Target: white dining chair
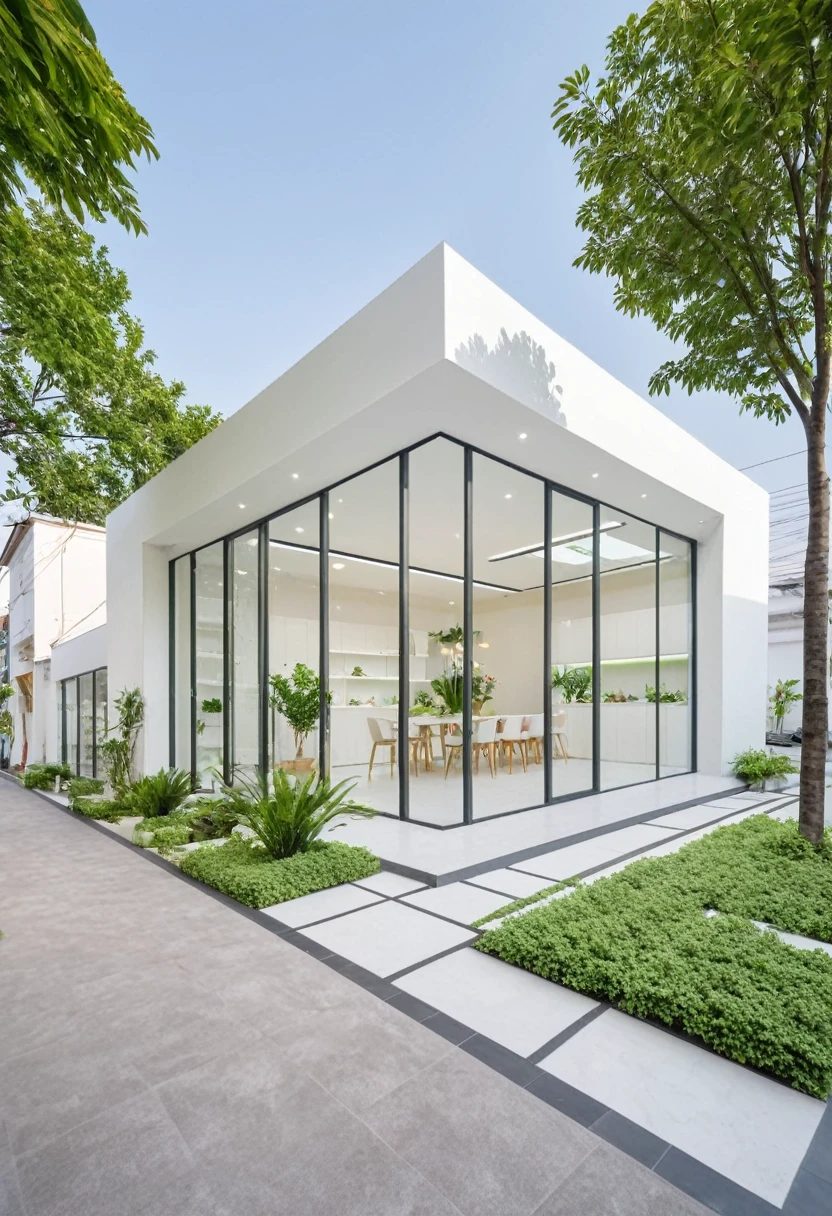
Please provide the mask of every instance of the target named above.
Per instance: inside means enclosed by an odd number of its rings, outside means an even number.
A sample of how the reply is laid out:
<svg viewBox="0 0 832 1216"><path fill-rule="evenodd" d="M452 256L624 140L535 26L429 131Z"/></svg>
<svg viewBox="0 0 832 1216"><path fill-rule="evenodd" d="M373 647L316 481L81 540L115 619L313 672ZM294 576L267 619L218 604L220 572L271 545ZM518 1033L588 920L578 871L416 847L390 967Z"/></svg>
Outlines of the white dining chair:
<svg viewBox="0 0 832 1216"><path fill-rule="evenodd" d="M568 763L568 739L566 731L567 727L567 712L563 709L553 712L552 721L552 732L554 749L553 752L553 758L557 758L557 752L559 749L565 763Z"/></svg>
<svg viewBox="0 0 832 1216"><path fill-rule="evenodd" d="M500 747L501 758L504 763L507 752L509 767L509 774L513 773L513 760L515 745L519 752L524 772L527 768L527 760L526 737L524 730L527 719L524 715L510 715L502 718L502 729L499 735L498 740Z"/></svg>
<svg viewBox="0 0 832 1216"><path fill-rule="evenodd" d="M525 741L528 756L528 748L530 743L534 754L535 762L542 763L542 746L544 738L544 713L530 715L525 733Z"/></svg>
<svg viewBox="0 0 832 1216"><path fill-rule="evenodd" d="M480 750L487 756L492 777L496 777L497 729L498 720L495 716L473 722L472 753L475 771L478 771ZM461 730L453 734L448 734L446 738L445 767L445 779L457 757L462 757L463 736Z"/></svg>
<svg viewBox="0 0 832 1216"><path fill-rule="evenodd" d="M368 717L367 722L372 741L372 746L369 760L368 781L372 776L373 766L377 749L387 747L390 751L390 766L391 778L394 773L396 750L396 736L394 732L392 722L388 719L379 719L372 717Z"/></svg>

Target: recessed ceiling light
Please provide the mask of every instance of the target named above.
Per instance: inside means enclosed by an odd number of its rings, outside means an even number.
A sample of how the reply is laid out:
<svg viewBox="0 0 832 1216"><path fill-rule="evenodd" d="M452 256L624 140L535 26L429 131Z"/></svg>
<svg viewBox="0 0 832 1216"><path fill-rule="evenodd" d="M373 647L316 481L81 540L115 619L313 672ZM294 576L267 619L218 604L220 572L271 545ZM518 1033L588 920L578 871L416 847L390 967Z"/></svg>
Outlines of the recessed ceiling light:
<svg viewBox="0 0 832 1216"><path fill-rule="evenodd" d="M596 479L599 477L599 473L598 472L594 472L592 475L593 480L594 479Z"/></svg>
<svg viewBox="0 0 832 1216"><path fill-rule="evenodd" d="M240 509L245 509L245 504L241 503L238 504L238 505Z"/></svg>
<svg viewBox="0 0 832 1216"><path fill-rule="evenodd" d="M344 568L345 564L341 562L334 562L333 565L333 569L340 570Z"/></svg>
<svg viewBox="0 0 832 1216"><path fill-rule="evenodd" d="M333 520L335 518L333 513L330 512L328 516L329 520Z"/></svg>
<svg viewBox="0 0 832 1216"><path fill-rule="evenodd" d="M449 601L449 605L452 606L454 606L455 602L453 601Z"/></svg>
<svg viewBox="0 0 832 1216"><path fill-rule="evenodd" d="M293 480L294 479L298 479L300 475L296 472L295 472L291 474Z"/></svg>
<svg viewBox="0 0 832 1216"><path fill-rule="evenodd" d="M523 432L518 435L520 440L524 440L528 437L527 433Z"/></svg>
<svg viewBox="0 0 832 1216"><path fill-rule="evenodd" d="M299 534L304 532L304 528L301 526L296 526L294 530L295 530L295 532Z"/></svg>
<svg viewBox="0 0 832 1216"><path fill-rule="evenodd" d="M485 649L490 648L490 643L486 642L481 642L477 644L479 648L481 648Z"/></svg>
<svg viewBox="0 0 832 1216"><path fill-rule="evenodd" d="M455 539L460 539L460 534L458 533L454 533Z"/></svg>
<svg viewBox="0 0 832 1216"><path fill-rule="evenodd" d="M256 538L252 538L246 541L248 546L252 547L256 547L258 545L258 541Z"/></svg>
<svg viewBox="0 0 832 1216"><path fill-rule="evenodd" d="M647 495L646 493L643 493L641 496L642 499L646 499Z"/></svg>
<svg viewBox="0 0 832 1216"><path fill-rule="evenodd" d="M337 500L338 504L342 504L344 499L340 498Z"/></svg>
<svg viewBox="0 0 832 1216"><path fill-rule="evenodd" d="M378 594L383 596L384 594L384 592L380 590L378 593Z"/></svg>
<svg viewBox="0 0 832 1216"><path fill-rule="evenodd" d="M276 572L280 572L281 570L281 568L273 565L272 570Z"/></svg>
<svg viewBox="0 0 832 1216"><path fill-rule="evenodd" d="M505 500L506 498L507 500L512 498L512 494L510 493L506 493L504 496Z"/></svg>
<svg viewBox="0 0 832 1216"><path fill-rule="evenodd" d="M341 606L340 605L336 605L336 610L340 610Z"/></svg>

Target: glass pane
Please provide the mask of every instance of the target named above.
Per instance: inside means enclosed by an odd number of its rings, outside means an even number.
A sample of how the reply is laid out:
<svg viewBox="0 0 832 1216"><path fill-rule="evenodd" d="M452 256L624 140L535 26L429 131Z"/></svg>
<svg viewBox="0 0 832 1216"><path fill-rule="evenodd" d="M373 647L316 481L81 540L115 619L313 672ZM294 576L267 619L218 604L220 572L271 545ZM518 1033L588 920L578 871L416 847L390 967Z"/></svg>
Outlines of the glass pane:
<svg viewBox="0 0 832 1216"><path fill-rule="evenodd" d="M552 620L551 624L552 684L552 797L556 798L592 789L592 661L593 657L592 602L593 513L590 505L552 491Z"/></svg>
<svg viewBox="0 0 832 1216"><path fill-rule="evenodd" d="M223 666L224 658L223 625L224 592L223 543L218 542L195 553L195 571L196 713L196 785L201 788L211 788L218 781L223 769Z"/></svg>
<svg viewBox="0 0 832 1216"><path fill-rule="evenodd" d="M543 580L545 487L541 481L476 453L473 459L473 742L473 810L475 819L544 803L543 711L544 679L544 611Z"/></svg>
<svg viewBox="0 0 832 1216"><path fill-rule="evenodd" d="M329 754L332 779L356 778L353 796L391 815L399 814L397 717L399 694L398 520L399 462L396 458L334 489L330 495L329 627L330 637L329 671L331 695ZM406 744L405 758L411 753Z"/></svg>
<svg viewBox="0 0 832 1216"><path fill-rule="evenodd" d="M73 678L64 681L65 697L65 727L66 761L73 773L78 773L78 757L77 736L78 718L77 689L77 680Z"/></svg>
<svg viewBox="0 0 832 1216"><path fill-rule="evenodd" d="M66 763L66 758L64 753L63 710L64 681L59 681L56 686L57 700L57 761L60 763Z"/></svg>
<svg viewBox="0 0 832 1216"><path fill-rule="evenodd" d="M656 773L656 528L602 505L600 519L601 694L601 787L605 789L655 779Z"/></svg>
<svg viewBox="0 0 832 1216"><path fill-rule="evenodd" d="M80 737L79 774L86 776L92 776L93 768L93 733L94 729L93 714L93 673L88 673L79 677L79 707Z"/></svg>
<svg viewBox="0 0 832 1216"><path fill-rule="evenodd" d="M256 530L232 541L232 628L231 633L232 661L231 665L232 745L233 771L250 779L256 775L259 764L259 712L260 696L258 654L258 574L259 544Z"/></svg>
<svg viewBox="0 0 832 1216"><path fill-rule="evenodd" d="M108 722L108 697L107 668L101 668L94 672L96 700L95 745L95 759L96 777L101 775L100 749L105 741Z"/></svg>
<svg viewBox="0 0 832 1216"><path fill-rule="evenodd" d="M690 543L660 532L659 584L660 588L660 690L659 723L660 776L691 771L691 729L690 682L692 641L691 550Z"/></svg>
<svg viewBox="0 0 832 1216"><path fill-rule="evenodd" d="M185 555L174 562L173 676L174 684L174 766L191 772L191 731L190 608L190 555Z"/></svg>
<svg viewBox="0 0 832 1216"><path fill-rule="evenodd" d="M432 706L434 713L411 715L409 735L409 808L411 819L445 825L463 822L463 801L461 744L462 700L464 529L464 454L462 446L439 438L412 451L409 457L409 540L410 706L418 711Z"/></svg>
<svg viewBox="0 0 832 1216"><path fill-rule="evenodd" d="M269 522L269 610L268 648L270 677L283 677L291 681L299 663L316 677L320 676L319 641L319 503L316 499ZM269 728L269 764L295 770L317 766L319 753L319 726L315 688L310 688L309 703L314 721L305 736L302 729L296 741L294 728L274 703L274 687L270 691Z"/></svg>

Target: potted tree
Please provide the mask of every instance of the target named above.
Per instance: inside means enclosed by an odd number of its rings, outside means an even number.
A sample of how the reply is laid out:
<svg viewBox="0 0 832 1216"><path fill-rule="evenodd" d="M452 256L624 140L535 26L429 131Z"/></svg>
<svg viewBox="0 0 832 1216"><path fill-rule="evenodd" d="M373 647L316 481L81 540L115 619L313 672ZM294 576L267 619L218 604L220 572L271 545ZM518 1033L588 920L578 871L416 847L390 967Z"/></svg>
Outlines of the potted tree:
<svg viewBox="0 0 832 1216"><path fill-rule="evenodd" d="M769 697L769 702L774 720L774 729L777 734L783 734L783 722L791 706L803 700L802 694L793 691L800 681L795 678L785 680L779 679L776 683L773 691Z"/></svg>
<svg viewBox="0 0 832 1216"><path fill-rule="evenodd" d="M297 663L290 676L274 673L268 678L271 686L270 703L287 722L293 731L296 753L294 759L279 761L277 767L292 773L309 773L314 767L314 758L303 756L304 741L318 722L320 714L320 677L303 663ZM331 698L331 694L327 694L327 704Z"/></svg>

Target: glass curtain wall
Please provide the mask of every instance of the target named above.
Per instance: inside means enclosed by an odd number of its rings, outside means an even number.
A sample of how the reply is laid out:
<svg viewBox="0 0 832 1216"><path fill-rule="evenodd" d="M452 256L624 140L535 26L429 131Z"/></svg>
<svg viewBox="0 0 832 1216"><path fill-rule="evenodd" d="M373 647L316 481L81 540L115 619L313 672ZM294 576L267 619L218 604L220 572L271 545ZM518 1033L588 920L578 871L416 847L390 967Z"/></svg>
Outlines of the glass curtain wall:
<svg viewBox="0 0 832 1216"><path fill-rule="evenodd" d="M60 762L68 764L74 774L92 777L101 776L100 749L106 739L107 723L107 668L99 669L60 681L56 685L57 698L57 754Z"/></svg>
<svg viewBox="0 0 832 1216"><path fill-rule="evenodd" d="M593 788L593 724L592 683L593 659L593 510L592 505L551 490L551 680L552 726L551 791L554 799L589 791Z"/></svg>
<svg viewBox="0 0 832 1216"><path fill-rule="evenodd" d="M78 743L78 694L77 679L73 678L63 682L64 690L64 740L65 748L64 761L70 768L73 773L78 773L78 758L79 754Z"/></svg>
<svg viewBox="0 0 832 1216"><path fill-rule="evenodd" d="M93 676L91 672L78 677L79 750L78 763L78 771L80 775L93 776L94 754Z"/></svg>
<svg viewBox="0 0 832 1216"><path fill-rule="evenodd" d="M690 543L660 531L659 581L660 643L659 699L659 776L668 776L689 771L692 766L692 708L691 704L692 676L692 560Z"/></svg>
<svg viewBox="0 0 832 1216"><path fill-rule="evenodd" d="M476 819L545 802L544 633L545 483L501 463L474 453L472 464L473 631L471 651L472 673L473 814Z"/></svg>
<svg viewBox="0 0 832 1216"><path fill-rule="evenodd" d="M94 775L99 778L102 774L100 750L107 737L108 717L108 691L107 668L100 668L93 673L95 686L95 724L94 747Z"/></svg>
<svg viewBox="0 0 832 1216"><path fill-rule="evenodd" d="M194 642L193 669L195 676L195 781L199 788L212 788L217 784L224 767L223 707L224 703L224 598L225 581L223 561L223 543L219 542L196 552L194 570ZM190 758L186 766L190 770Z"/></svg>
<svg viewBox="0 0 832 1216"><path fill-rule="evenodd" d="M268 592L268 668L270 678L268 724L269 766L295 771L317 766L320 749L319 693L320 665L320 502L316 499L269 521ZM295 726L279 709L287 704L279 694L283 680L289 681L289 689L307 683L312 726L303 734L311 719L296 721L301 730L296 734Z"/></svg>
<svg viewBox="0 0 832 1216"><path fill-rule="evenodd" d="M260 704L259 597L259 533L255 530L233 539L230 546L231 588L231 686L230 691L232 776L237 775L250 779L256 776L260 761Z"/></svg>
<svg viewBox="0 0 832 1216"><path fill-rule="evenodd" d="M171 567L172 760L208 786L216 770L253 775L262 764L303 773L325 762L331 778L356 780L355 795L380 811L441 827L689 771L695 762L694 699L695 550L691 544L612 507L581 499L537 477L439 436L373 467L243 533L176 560ZM280 686L307 688L312 712L291 721ZM77 688L65 706L64 750L78 738ZM80 720L90 717L85 685ZM321 684L329 703L320 722ZM89 749L72 763L90 765Z"/></svg>

